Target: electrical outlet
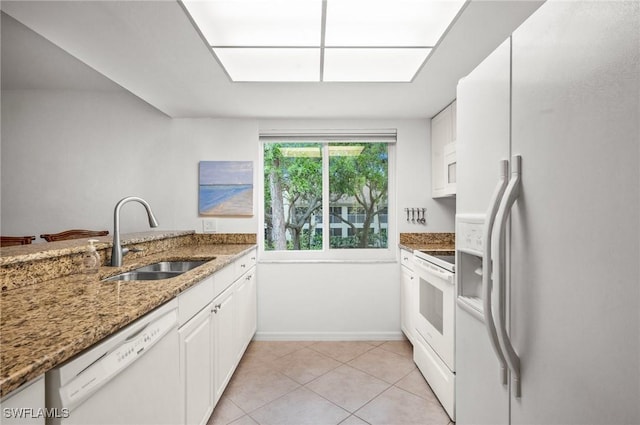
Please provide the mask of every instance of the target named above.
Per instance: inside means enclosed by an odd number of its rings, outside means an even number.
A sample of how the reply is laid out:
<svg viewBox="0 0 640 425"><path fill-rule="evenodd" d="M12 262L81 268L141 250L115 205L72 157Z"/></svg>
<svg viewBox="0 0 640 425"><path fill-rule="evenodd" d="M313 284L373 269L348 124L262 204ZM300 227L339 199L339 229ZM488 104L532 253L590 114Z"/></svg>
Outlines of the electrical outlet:
<svg viewBox="0 0 640 425"><path fill-rule="evenodd" d="M216 231L216 220L212 219L204 219L203 222L203 232L206 233L215 233Z"/></svg>

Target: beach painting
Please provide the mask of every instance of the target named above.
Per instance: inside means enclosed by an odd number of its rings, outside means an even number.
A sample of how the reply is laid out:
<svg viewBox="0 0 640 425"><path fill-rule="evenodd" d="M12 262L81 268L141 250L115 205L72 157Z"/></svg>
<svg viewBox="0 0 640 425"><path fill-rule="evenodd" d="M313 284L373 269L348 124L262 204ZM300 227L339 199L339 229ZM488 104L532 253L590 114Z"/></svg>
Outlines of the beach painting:
<svg viewBox="0 0 640 425"><path fill-rule="evenodd" d="M204 216L253 216L253 161L200 161L199 166L199 215Z"/></svg>

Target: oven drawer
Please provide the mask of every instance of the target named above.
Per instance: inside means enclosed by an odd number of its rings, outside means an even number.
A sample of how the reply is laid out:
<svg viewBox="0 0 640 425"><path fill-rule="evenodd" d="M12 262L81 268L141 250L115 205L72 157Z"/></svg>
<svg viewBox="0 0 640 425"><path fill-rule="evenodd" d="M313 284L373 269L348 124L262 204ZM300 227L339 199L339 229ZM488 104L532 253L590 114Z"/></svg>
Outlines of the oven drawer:
<svg viewBox="0 0 640 425"><path fill-rule="evenodd" d="M450 418L455 421L455 375L446 365L423 339L419 334L415 339L416 341L413 352L414 354L414 361L443 406Z"/></svg>

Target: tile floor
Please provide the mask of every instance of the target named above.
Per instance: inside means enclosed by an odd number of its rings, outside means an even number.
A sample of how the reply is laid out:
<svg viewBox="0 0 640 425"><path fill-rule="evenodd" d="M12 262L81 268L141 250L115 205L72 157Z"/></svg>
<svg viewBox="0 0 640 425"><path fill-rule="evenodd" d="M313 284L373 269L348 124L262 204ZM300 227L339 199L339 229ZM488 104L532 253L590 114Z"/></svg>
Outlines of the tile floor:
<svg viewBox="0 0 640 425"><path fill-rule="evenodd" d="M451 425L450 420L413 362L411 345L408 341L366 342L278 342L254 341L250 345L207 425L363 425Z"/></svg>

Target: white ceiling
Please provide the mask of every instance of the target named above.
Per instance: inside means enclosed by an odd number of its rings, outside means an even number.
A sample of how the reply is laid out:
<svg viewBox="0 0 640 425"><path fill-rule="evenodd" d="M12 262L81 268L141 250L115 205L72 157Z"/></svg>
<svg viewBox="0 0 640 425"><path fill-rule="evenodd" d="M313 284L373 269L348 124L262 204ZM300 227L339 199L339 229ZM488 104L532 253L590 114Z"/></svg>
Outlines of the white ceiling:
<svg viewBox="0 0 640 425"><path fill-rule="evenodd" d="M2 10L87 65L171 117L337 118L402 118L431 117L455 98L455 89L458 79L466 75L540 5L541 1L474 0L469 3L432 54L412 83L232 83L193 26L181 5L176 1L1 1ZM6 25L3 19L2 38L2 88L62 88L110 90L118 88L19 25Z"/></svg>

